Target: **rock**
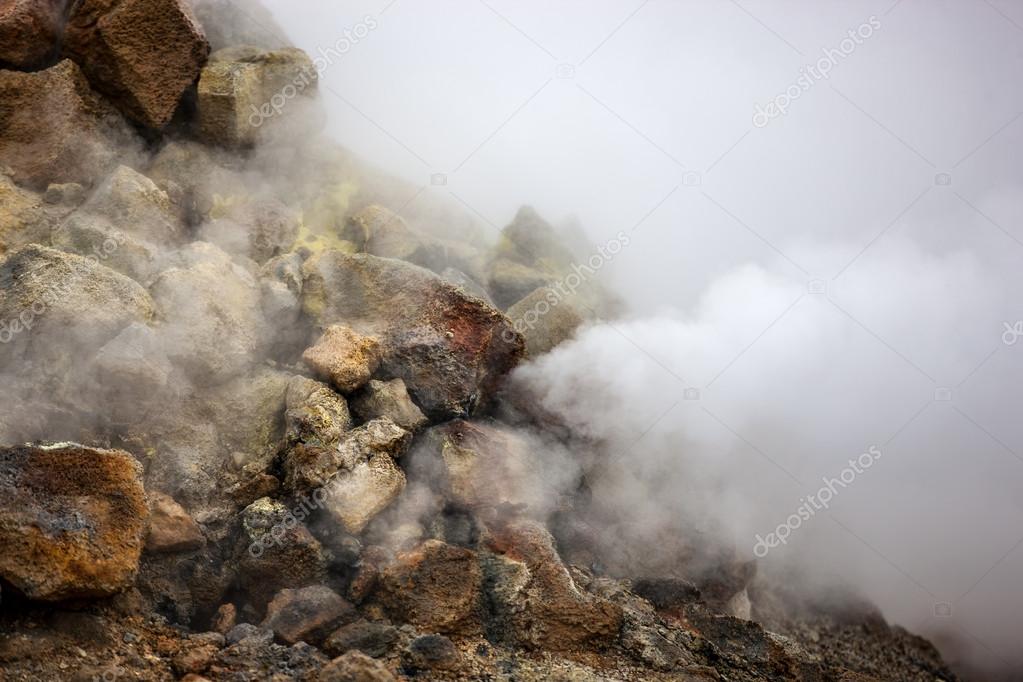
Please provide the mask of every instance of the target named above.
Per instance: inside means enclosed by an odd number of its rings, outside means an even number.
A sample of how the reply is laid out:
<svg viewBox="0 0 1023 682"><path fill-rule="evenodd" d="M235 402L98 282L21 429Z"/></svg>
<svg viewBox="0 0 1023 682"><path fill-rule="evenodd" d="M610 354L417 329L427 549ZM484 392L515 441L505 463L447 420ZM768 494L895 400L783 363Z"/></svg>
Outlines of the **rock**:
<svg viewBox="0 0 1023 682"><path fill-rule="evenodd" d="M158 492L150 493L150 523L149 534L146 540L146 550L154 553L169 552L181 552L197 549L204 544L204 538L200 528L186 511L171 497Z"/></svg>
<svg viewBox="0 0 1023 682"><path fill-rule="evenodd" d="M442 633L468 636L482 634L483 576L476 554L470 550L446 544L437 540L427 540L414 549L397 555L392 563L381 570L373 598L394 622L409 623L420 629Z"/></svg>
<svg viewBox="0 0 1023 682"><path fill-rule="evenodd" d="M228 217L236 204L245 202L251 195L251 187L247 184L244 174L234 167L238 163L227 155L199 143L188 141L175 141L167 144L154 156L146 173L160 188L167 192L180 216L193 225L199 225L208 221Z"/></svg>
<svg viewBox="0 0 1023 682"><path fill-rule="evenodd" d="M286 440L290 443L299 443L326 448L335 448L352 426L352 419L345 399L325 384L302 376L295 376L289 382L286 395Z"/></svg>
<svg viewBox="0 0 1023 682"><path fill-rule="evenodd" d="M343 622L353 620L357 617L357 613L352 605L327 587L320 585L315 585L297 589L284 589L277 593L270 602L262 626L273 630L277 638L288 644L294 644L300 641L317 644L333 629Z"/></svg>
<svg viewBox="0 0 1023 682"><path fill-rule="evenodd" d="M526 351L529 356L534 358L549 351L561 343L571 338L584 319L571 297L562 295L556 289L543 287L536 290L509 308L506 313L515 328L525 339Z"/></svg>
<svg viewBox="0 0 1023 682"><path fill-rule="evenodd" d="M223 49L212 54L201 75L198 86L198 111L199 135L205 142L231 148L250 147L262 140L267 132L263 127L279 129L279 119L298 110L304 111L317 92L318 72L308 55L296 48L285 48L268 52L252 46L237 46Z"/></svg>
<svg viewBox="0 0 1023 682"><path fill-rule="evenodd" d="M270 644L273 640L274 634L272 630L268 628L263 628L247 623L241 623L231 628L225 635L225 640L227 644L232 645L240 643L246 643L258 646Z"/></svg>
<svg viewBox="0 0 1023 682"><path fill-rule="evenodd" d="M431 459L425 463L429 478L439 483L446 500L470 509L495 508L509 505L539 511L549 508L558 497L561 478L553 472L566 472L571 468L566 464L544 467L538 444L528 441L519 433L493 423L454 420L428 429L423 439L423 447L416 449L417 464L423 464L426 457ZM550 449L545 454L550 457L556 452Z"/></svg>
<svg viewBox="0 0 1023 682"><path fill-rule="evenodd" d="M183 227L174 211L168 194L157 186L151 179L127 166L121 164L105 179L82 206L81 211L102 216L114 225L136 239L153 244L166 245L183 236Z"/></svg>
<svg viewBox="0 0 1023 682"><path fill-rule="evenodd" d="M491 265L487 280L487 287L497 307L503 310L511 306L539 288L545 287L553 283L557 279L554 275L540 271L527 265L504 258L496 259Z"/></svg>
<svg viewBox="0 0 1023 682"><path fill-rule="evenodd" d="M292 448L285 456L284 467L286 487L294 491L305 491L324 488L329 482L331 490L341 486L341 480L333 480L340 471L343 477L349 477L359 466L372 461L374 457L380 456L389 459L393 456L400 456L410 441L410 434L386 419L380 419L366 424L344 435L343 440L324 443L311 439Z"/></svg>
<svg viewBox="0 0 1023 682"><path fill-rule="evenodd" d="M174 658L172 664L176 672L180 675L197 674L206 671L221 648L213 644L203 644L201 645L187 647L184 651Z"/></svg>
<svg viewBox="0 0 1023 682"><path fill-rule="evenodd" d="M360 333L379 337L383 353L381 371L389 378L402 378L412 397L430 419L443 419L470 414L489 402L503 375L520 360L524 343L501 313L429 272L403 262L359 254L350 256L335 250L325 250L304 263L303 308L323 326L336 322L347 324Z"/></svg>
<svg viewBox="0 0 1023 682"><path fill-rule="evenodd" d="M19 69L28 70L42 65L55 55L61 28L63 4L60 0L1 0L0 5L0 65L7 64Z"/></svg>
<svg viewBox="0 0 1023 682"><path fill-rule="evenodd" d="M428 419L409 397L403 380L397 378L390 381L371 380L365 388L352 398L352 408L359 420L368 421L386 416L397 425L409 431L415 431L427 424Z"/></svg>
<svg viewBox="0 0 1023 682"><path fill-rule="evenodd" d="M658 611L662 611L681 618L685 605L702 602L702 598L699 589L692 583L679 578L664 577L666 578L643 578L636 581L631 589L634 593L650 602Z"/></svg>
<svg viewBox="0 0 1023 682"><path fill-rule="evenodd" d="M460 288L466 293L481 299L493 307L494 304L485 288L480 284L461 271L450 267L448 267L439 273L442 278Z"/></svg>
<svg viewBox="0 0 1023 682"><path fill-rule="evenodd" d="M51 227L51 222L44 208L42 200L37 194L17 186L7 177L0 173L0 254L28 243L41 243L46 241Z"/></svg>
<svg viewBox="0 0 1023 682"><path fill-rule="evenodd" d="M13 180L20 185L43 190L51 183L76 182L86 185L99 173L110 166L118 155L134 138L129 132L126 124L114 108L101 96L92 91L85 77L73 62L66 60L44 71L28 73L0 70L0 119L3 131L0 135L0 166L9 166L13 173Z"/></svg>
<svg viewBox="0 0 1023 682"><path fill-rule="evenodd" d="M570 267L574 259L570 250L565 247L556 230L531 207L523 206L519 210L512 222L502 230L502 238L496 250L499 257L534 268L549 274L565 270Z"/></svg>
<svg viewBox="0 0 1023 682"><path fill-rule="evenodd" d="M517 645L549 651L573 651L583 648L599 648L609 645L618 635L622 622L622 610L618 605L581 590L560 560L552 537L540 524L529 521L519 521L494 530L488 545L493 554L487 558L487 582L490 587L489 600L493 606L496 618L495 628L500 637Z"/></svg>
<svg viewBox="0 0 1023 682"><path fill-rule="evenodd" d="M118 228L105 217L80 211L76 211L67 217L51 234L50 243L54 248L86 257L95 257L101 259L104 265L144 285L150 284L159 266L157 248L130 236Z"/></svg>
<svg viewBox="0 0 1023 682"><path fill-rule="evenodd" d="M402 657L404 667L414 671L445 670L452 670L458 668L460 661L459 652L449 638L437 634L428 634L416 638L410 642Z"/></svg>
<svg viewBox="0 0 1023 682"><path fill-rule="evenodd" d="M230 253L244 255L260 264L289 250L298 235L300 219L296 213L283 204L275 200L255 200L230 206L225 216L214 219L204 225L200 232L200 238L215 244Z"/></svg>
<svg viewBox="0 0 1023 682"><path fill-rule="evenodd" d="M380 351L379 342L374 338L362 335L345 326L331 325L325 329L318 341L304 352L302 357L307 366L321 378L328 381L341 393L351 393L365 384L376 370L380 362Z"/></svg>
<svg viewBox="0 0 1023 682"><path fill-rule="evenodd" d="M323 643L323 648L329 655L339 656L350 651L358 651L374 658L384 657L393 647L398 639L398 630L393 626L386 623L378 623L361 620L343 626L331 634Z"/></svg>
<svg viewBox="0 0 1023 682"><path fill-rule="evenodd" d="M37 447L26 446L0 449L0 548L0 577L31 599L50 601L110 596L129 586L135 578L143 545L148 512L141 480L142 466L128 453L118 450L100 450L72 444Z"/></svg>
<svg viewBox="0 0 1023 682"><path fill-rule="evenodd" d="M55 183L49 185L44 194L44 199L48 204L78 206L84 201L86 196L84 187L77 183Z"/></svg>
<svg viewBox="0 0 1023 682"><path fill-rule="evenodd" d="M215 614L211 624L213 630L226 636L236 625L237 617L236 607L230 603L225 603L220 606Z"/></svg>
<svg viewBox="0 0 1023 682"><path fill-rule="evenodd" d="M169 122L185 91L196 79L209 53L209 46L187 0L80 0L73 5L64 33L62 48L64 55L78 63L95 88L108 96L124 114L141 124L153 129L161 129Z"/></svg>
<svg viewBox="0 0 1023 682"><path fill-rule="evenodd" d="M161 273L151 287L152 295L165 321L163 333L171 359L186 370L194 381L203 384L215 383L240 374L256 361L263 347L265 321L260 310L260 289L253 275L234 264L226 254L210 244L196 242L182 250L182 263Z"/></svg>
<svg viewBox="0 0 1023 682"><path fill-rule="evenodd" d="M318 682L392 682L396 679L382 663L358 651L352 651L335 659L322 669L318 678Z"/></svg>
<svg viewBox="0 0 1023 682"><path fill-rule="evenodd" d="M264 602L280 589L301 587L322 582L326 577L327 561L320 544L301 522L309 513L308 503L289 509L279 502L264 497L248 506L242 513L242 527L239 566L239 585L257 605Z"/></svg>

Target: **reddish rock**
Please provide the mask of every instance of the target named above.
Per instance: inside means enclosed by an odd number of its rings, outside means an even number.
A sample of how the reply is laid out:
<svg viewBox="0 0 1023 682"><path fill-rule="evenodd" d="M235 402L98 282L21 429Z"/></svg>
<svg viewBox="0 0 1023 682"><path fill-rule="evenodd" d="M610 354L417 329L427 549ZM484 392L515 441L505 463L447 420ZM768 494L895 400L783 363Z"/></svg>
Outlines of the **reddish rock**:
<svg viewBox="0 0 1023 682"><path fill-rule="evenodd" d="M516 645L551 651L574 651L586 647L599 648L609 645L618 635L623 619L622 607L588 593L578 587L557 553L552 536L539 523L522 521L495 530L488 543L494 554L487 558L488 583L491 587L490 602L494 607L502 635Z"/></svg>
<svg viewBox="0 0 1023 682"><path fill-rule="evenodd" d="M87 184L116 160L118 147L131 137L124 120L107 100L93 91L77 65L66 60L46 70L30 73L0 70L0 166L8 166L13 172L13 178L18 184L44 190L51 183L77 182Z"/></svg>
<svg viewBox="0 0 1023 682"><path fill-rule="evenodd" d="M209 53L209 44L187 0L79 0L72 10L64 35L63 50L65 55L79 64L94 86L112 99L122 112L137 122L154 129L162 128L171 118L185 90L196 81Z"/></svg>
<svg viewBox="0 0 1023 682"><path fill-rule="evenodd" d="M99 450L68 443L43 447L0 448L0 576L31 599L54 601L64 599L109 596L133 584L143 546L148 511L141 479L142 467L130 454L119 450Z"/></svg>
<svg viewBox="0 0 1023 682"><path fill-rule="evenodd" d="M261 626L272 630L278 638L288 644L294 644L301 641L317 645L325 636L342 623L354 621L359 615L352 605L327 587L318 585L296 589L285 589L276 594L267 607L267 614Z"/></svg>
<svg viewBox="0 0 1023 682"><path fill-rule="evenodd" d="M158 492L150 494L150 528L146 543L146 549L151 552L181 552L200 548L204 543L204 537L198 525L185 510L170 496Z"/></svg>
<svg viewBox="0 0 1023 682"><path fill-rule="evenodd" d="M476 554L467 549L450 545L437 540L427 540L414 549L397 555L393 563L383 569L377 580L375 599L384 609L393 621L411 623L420 629L448 634L473 635L482 633L482 573Z"/></svg>
<svg viewBox="0 0 1023 682"><path fill-rule="evenodd" d="M39 66L55 54L61 26L63 2L59 0L0 0L0 64L7 64L24 69Z"/></svg>
<svg viewBox="0 0 1023 682"><path fill-rule="evenodd" d="M303 360L319 377L330 382L340 393L350 393L365 385L380 364L380 350L378 340L362 335L343 325L330 325L323 333L317 342L303 353Z"/></svg>
<svg viewBox="0 0 1023 682"><path fill-rule="evenodd" d="M348 255L336 250L325 250L304 263L303 308L323 326L342 321L360 333L379 337L383 353L382 374L403 379L410 394L427 416L437 420L469 415L488 403L504 374L514 367L523 354L523 341L500 312L429 271L398 260L361 254Z"/></svg>

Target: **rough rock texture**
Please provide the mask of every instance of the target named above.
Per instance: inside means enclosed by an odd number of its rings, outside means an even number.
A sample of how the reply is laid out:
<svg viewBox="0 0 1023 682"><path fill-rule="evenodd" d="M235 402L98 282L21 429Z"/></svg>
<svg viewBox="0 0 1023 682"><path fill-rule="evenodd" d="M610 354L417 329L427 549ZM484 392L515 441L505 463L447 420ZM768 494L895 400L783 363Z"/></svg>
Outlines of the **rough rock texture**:
<svg viewBox="0 0 1023 682"><path fill-rule="evenodd" d="M186 510L169 496L156 492L149 494L150 504L150 525L145 547L147 551L156 553L167 552L179 552L197 549L204 544L204 538L199 527Z"/></svg>
<svg viewBox="0 0 1023 682"><path fill-rule="evenodd" d="M403 379L414 400L430 418L441 419L471 414L490 399L502 376L516 364L523 353L523 341L499 312L428 271L398 261L363 255L350 256L335 250L327 250L310 258L304 266L303 308L324 326L337 322L347 324L361 333L380 337L383 351L382 373Z"/></svg>
<svg viewBox="0 0 1023 682"><path fill-rule="evenodd" d="M358 651L352 651L335 659L322 670L318 678L318 682L392 682L396 679L383 664Z"/></svg>
<svg viewBox="0 0 1023 682"><path fill-rule="evenodd" d="M271 258L287 251L298 236L300 218L298 214L276 200L255 199L228 206L200 230L200 238L216 244L228 252L244 254L258 263L264 263Z"/></svg>
<svg viewBox="0 0 1023 682"><path fill-rule="evenodd" d="M415 431L427 424L428 419L410 398L403 380L397 378L390 381L371 380L365 388L352 398L352 409L360 420L367 421L382 417L386 417L406 430Z"/></svg>
<svg viewBox="0 0 1023 682"><path fill-rule="evenodd" d="M558 651L569 651L584 647L600 647L609 645L618 635L622 622L621 608L608 601L589 594L579 588L557 554L552 536L540 525L532 522L517 522L495 531L488 544L494 554L487 563L488 584L492 585L491 600L498 614L498 637L507 637L522 646Z"/></svg>
<svg viewBox="0 0 1023 682"><path fill-rule="evenodd" d="M324 641L323 648L330 655L337 656L354 650L375 658L382 657L391 650L398 638L398 630L390 624L360 620L340 627Z"/></svg>
<svg viewBox="0 0 1023 682"><path fill-rule="evenodd" d="M187 0L80 0L73 7L64 33L63 53L80 65L94 87L104 93L129 117L147 127L160 129L170 120L184 92L196 79L209 53L209 46Z"/></svg>
<svg viewBox="0 0 1023 682"><path fill-rule="evenodd" d="M321 378L328 381L339 391L347 394L359 389L368 381L380 364L380 344L375 338L362 335L343 325L331 325L325 329L318 341L303 353L303 359L307 366Z"/></svg>
<svg viewBox="0 0 1023 682"><path fill-rule="evenodd" d="M483 598L482 594L483 574L476 554L470 550L446 544L437 540L428 540L412 550L398 555L392 564L384 568L379 577L374 599L394 621L410 623L425 630L449 634L480 634L483 628Z"/></svg>
<svg viewBox="0 0 1023 682"><path fill-rule="evenodd" d="M42 243L46 241L51 225L41 197L33 192L19 187L4 175L0 173L0 254L28 243Z"/></svg>
<svg viewBox="0 0 1023 682"><path fill-rule="evenodd" d="M489 270L487 281L487 287L496 305L503 310L508 308L537 289L553 283L556 277L552 274L541 271L527 265L504 258L499 258L492 263Z"/></svg>
<svg viewBox="0 0 1023 682"><path fill-rule="evenodd" d="M279 120L296 111L304 111L317 91L318 73L311 60L303 51L293 48L266 51L249 45L222 49L211 55L209 62L202 71L198 86L198 123L200 137L209 143L231 148L250 147L260 141L268 129L279 127Z"/></svg>
<svg viewBox="0 0 1023 682"><path fill-rule="evenodd" d="M343 622L354 620L357 616L354 607L326 586L316 585L297 589L284 589L277 593L268 605L266 617L261 627L271 629L277 637L287 644L294 644L302 640L313 644L321 642L329 632Z"/></svg>
<svg viewBox="0 0 1023 682"><path fill-rule="evenodd" d="M174 211L169 196L149 178L128 166L120 165L101 183L81 208L81 212L94 214L104 217L114 226L131 236L142 241L162 245L169 244L182 236L184 228Z"/></svg>
<svg viewBox="0 0 1023 682"><path fill-rule="evenodd" d="M31 599L48 600L108 596L128 587L135 577L143 544L148 512L141 480L141 467L131 455L123 451L94 449L71 444L44 447L21 447L0 449L0 564L0 576Z"/></svg>
<svg viewBox="0 0 1023 682"><path fill-rule="evenodd" d="M127 145L132 138L123 119L106 99L92 91L86 78L73 62L66 60L44 71L29 73L0 70L0 166L8 166L13 172L13 179L21 185L43 190L51 183L76 182L87 185L96 177L97 172L114 164L119 147Z"/></svg>
<svg viewBox="0 0 1023 682"><path fill-rule="evenodd" d="M572 337L576 330L584 322L584 317L571 297L562 295L554 289L543 287L534 291L507 309L506 313L516 329L525 338L526 352L531 357L536 357L545 353Z"/></svg>
<svg viewBox="0 0 1023 682"><path fill-rule="evenodd" d="M1 0L0 5L0 65L10 65L20 69L28 69L39 66L52 57L56 51L58 37L61 30L63 2L59 0Z"/></svg>
<svg viewBox="0 0 1023 682"><path fill-rule="evenodd" d="M460 661L460 655L452 641L443 635L433 634L428 634L416 638L410 642L403 655L403 663L405 668L415 672L432 671L450 671L458 668Z"/></svg>
<svg viewBox="0 0 1023 682"><path fill-rule="evenodd" d="M352 426L352 419L345 399L325 384L302 376L295 376L289 382L286 395L286 440L290 443L300 443L327 448L335 448Z"/></svg>

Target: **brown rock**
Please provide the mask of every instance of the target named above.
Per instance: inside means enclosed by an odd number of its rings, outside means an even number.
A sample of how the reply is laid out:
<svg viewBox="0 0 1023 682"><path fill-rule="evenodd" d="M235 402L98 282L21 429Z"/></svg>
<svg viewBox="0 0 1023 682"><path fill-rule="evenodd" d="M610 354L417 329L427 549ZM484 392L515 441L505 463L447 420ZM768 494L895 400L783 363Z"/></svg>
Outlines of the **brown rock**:
<svg viewBox="0 0 1023 682"><path fill-rule="evenodd" d="M99 450L71 444L40 447L17 447L0 449L0 564L0 576L30 598L49 601L85 597L109 596L129 586L135 578L142 549L148 512L141 480L141 465L128 453L118 450Z"/></svg>
<svg viewBox="0 0 1023 682"><path fill-rule="evenodd" d="M351 429L352 421L347 402L326 384L305 377L295 376L289 381L286 397L286 437L289 443L299 443L332 448L338 444L346 432Z"/></svg>
<svg viewBox="0 0 1023 682"><path fill-rule="evenodd" d="M575 297L561 294L556 288L541 287L507 309L507 315L512 322L516 330L522 334L525 340L527 354L533 358L548 352L556 346L571 338L584 319L578 308Z"/></svg>
<svg viewBox="0 0 1023 682"><path fill-rule="evenodd" d="M459 652L450 639L439 634L428 634L416 638L410 642L402 657L404 666L410 669L418 671L441 670L454 670L459 666L460 660Z"/></svg>
<svg viewBox="0 0 1023 682"><path fill-rule="evenodd" d="M383 353L382 374L403 379L412 397L428 417L442 419L471 414L489 402L503 375L517 363L523 353L523 341L500 312L427 270L400 261L359 254L350 256L336 250L325 250L304 263L303 308L324 326L341 321L360 333L379 337Z"/></svg>
<svg viewBox="0 0 1023 682"><path fill-rule="evenodd" d="M383 454L375 454L367 461L358 463L350 470L332 480L328 486L325 504L326 511L350 533L355 534L361 533L369 522L392 503L404 489L406 484L405 475L390 456Z"/></svg>
<svg viewBox="0 0 1023 682"><path fill-rule="evenodd" d="M13 178L18 184L43 190L51 183L76 182L87 184L102 170L111 166L117 157L119 147L132 138L124 121L108 101L91 90L88 82L76 64L67 59L44 71L29 73L0 70L0 166L8 166L13 172Z"/></svg>
<svg viewBox="0 0 1023 682"><path fill-rule="evenodd" d="M187 0L80 0L73 8L64 34L63 49L65 55L79 64L95 88L108 95L123 113L147 127L160 129L170 120L185 90L196 80L209 53L209 46Z"/></svg>
<svg viewBox="0 0 1023 682"><path fill-rule="evenodd" d="M27 69L38 66L54 55L61 26L63 2L59 0L0 0L0 64L8 64L21 69Z"/></svg>
<svg viewBox="0 0 1023 682"><path fill-rule="evenodd" d="M288 644L294 644L301 641L317 645L331 631L343 622L350 622L357 618L357 613L352 605L327 587L319 585L295 589L284 589L277 593L268 605L266 617L261 625L266 628L272 629L278 638Z"/></svg>
<svg viewBox="0 0 1023 682"><path fill-rule="evenodd" d="M225 635L237 624L237 614L235 605L230 603L225 603L220 606L217 611L212 620L212 627L215 632Z"/></svg>
<svg viewBox="0 0 1023 682"><path fill-rule="evenodd" d="M45 211L41 197L31 191L18 187L6 175L0 174L0 253L31 242L42 243L46 240L52 227Z"/></svg>
<svg viewBox="0 0 1023 682"><path fill-rule="evenodd" d="M491 587L490 601L504 626L503 633L513 644L551 651L574 651L584 647L604 647L618 636L623 616L621 607L581 590L575 583L558 555L552 536L539 523L521 521L496 530L488 543L494 553L488 562L488 583Z"/></svg>
<svg viewBox="0 0 1023 682"><path fill-rule="evenodd" d="M345 434L342 440L322 442L317 439L293 447L286 455L284 465L287 487L292 490L301 491L321 488L329 482L334 485L333 477L340 472L347 474L353 472L361 464L365 464L379 454L388 458L400 456L408 446L411 435L386 418L372 421Z"/></svg>
<svg viewBox="0 0 1023 682"><path fill-rule="evenodd" d="M345 625L334 632L324 641L323 648L329 654L337 656L353 650L357 650L371 657L378 658L387 654L399 638L397 628L387 623L378 623L363 620Z"/></svg>
<svg viewBox="0 0 1023 682"><path fill-rule="evenodd" d="M170 496L158 492L150 494L150 528L146 543L146 549L151 552L181 552L199 548L204 544L204 537L198 525L185 510Z"/></svg>
<svg viewBox="0 0 1023 682"><path fill-rule="evenodd" d="M367 386L357 395L353 397L352 408L359 419L366 421L386 416L399 426L410 431L414 431L428 424L428 419L410 398L403 380L397 378L390 381L371 380Z"/></svg>
<svg viewBox="0 0 1023 682"><path fill-rule="evenodd" d="M364 336L343 325L332 325L327 327L317 342L303 353L303 360L318 376L328 381L343 394L355 391L367 382L380 364L380 344L375 338Z"/></svg>
<svg viewBox="0 0 1023 682"><path fill-rule="evenodd" d="M321 670L318 678L318 682L393 682L395 678L384 664L358 651L352 651L335 659Z"/></svg>
<svg viewBox="0 0 1023 682"><path fill-rule="evenodd" d="M482 633L482 590L483 575L475 553L467 549L449 545L437 540L427 540L413 550L397 555L393 563L383 569L377 581L377 589L373 599L385 609L392 621L410 623L421 629L449 634L472 635Z"/></svg>

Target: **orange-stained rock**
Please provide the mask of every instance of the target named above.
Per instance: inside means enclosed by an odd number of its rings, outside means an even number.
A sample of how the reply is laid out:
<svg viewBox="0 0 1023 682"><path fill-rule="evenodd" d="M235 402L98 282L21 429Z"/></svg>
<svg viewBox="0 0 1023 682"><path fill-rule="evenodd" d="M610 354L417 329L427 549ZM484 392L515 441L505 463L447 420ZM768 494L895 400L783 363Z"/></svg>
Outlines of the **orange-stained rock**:
<svg viewBox="0 0 1023 682"><path fill-rule="evenodd" d="M204 538L198 525L181 505L169 496L161 493L150 493L150 528L146 543L146 549L154 553L167 552L179 552L200 548L204 543Z"/></svg>
<svg viewBox="0 0 1023 682"><path fill-rule="evenodd" d="M72 443L41 447L21 446L0 449L0 576L31 599L54 601L64 599L109 596L131 585L135 578L144 541L148 510L141 480L142 466L125 451L93 449Z"/></svg>
<svg viewBox="0 0 1023 682"><path fill-rule="evenodd" d="M383 569L378 577L375 601L383 607L392 621L410 623L422 630L449 634L472 635L482 633L482 572L475 552L436 540L427 540L412 550L397 555L392 563Z"/></svg>
<svg viewBox="0 0 1023 682"><path fill-rule="evenodd" d="M364 336L343 325L330 325L323 333L317 342L303 353L303 359L307 366L321 378L330 382L340 393L350 393L360 388L367 383L380 364L380 350L378 341L371 337Z"/></svg>

